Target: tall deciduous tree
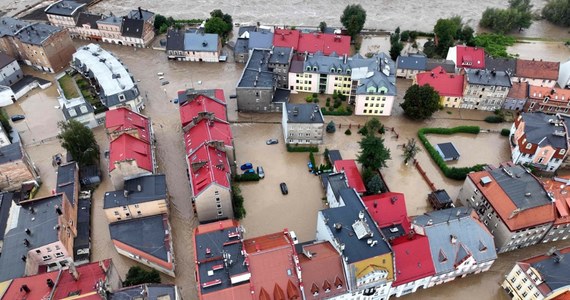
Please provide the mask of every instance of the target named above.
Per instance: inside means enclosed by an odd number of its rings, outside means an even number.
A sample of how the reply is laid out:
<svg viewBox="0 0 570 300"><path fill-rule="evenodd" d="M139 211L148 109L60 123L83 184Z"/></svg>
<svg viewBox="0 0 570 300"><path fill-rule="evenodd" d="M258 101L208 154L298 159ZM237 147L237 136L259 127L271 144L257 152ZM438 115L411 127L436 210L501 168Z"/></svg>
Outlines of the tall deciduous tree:
<svg viewBox="0 0 570 300"><path fill-rule="evenodd" d="M382 138L371 135L365 135L359 143L360 147L360 151L357 158L357 161L362 164L365 168L369 168L375 170L380 169L387 166L386 161L391 159L390 149L386 148L384 144L384 140Z"/></svg>
<svg viewBox="0 0 570 300"><path fill-rule="evenodd" d="M509 0L509 8L505 9L493 8L488 8L484 11L479 24L483 27L488 28L497 33L507 33L516 29L521 30L525 28L529 28L532 23L532 14L531 10L533 6L530 4L530 0Z"/></svg>
<svg viewBox="0 0 570 300"><path fill-rule="evenodd" d="M406 92L404 98L404 102L400 104L407 116L412 119L417 120L422 120L431 117L433 113L439 109L439 93L430 86L428 84L421 86L414 84Z"/></svg>
<svg viewBox="0 0 570 300"><path fill-rule="evenodd" d="M413 137L412 139L408 139L408 141L404 146L404 154L403 152L404 159L404 163L407 165L409 161L413 160L419 151L420 152L421 152L421 148L416 144L416 141Z"/></svg>
<svg viewBox="0 0 570 300"><path fill-rule="evenodd" d="M60 121L58 125L60 132L57 137L60 141L62 147L68 151L76 162L81 166L91 165L98 162L99 156L99 148L92 131L81 123L73 119L67 122Z"/></svg>
<svg viewBox="0 0 570 300"><path fill-rule="evenodd" d="M384 183L378 174L374 174L369 180L366 184L367 193L370 194L377 194L382 192L386 189Z"/></svg>
<svg viewBox="0 0 570 300"><path fill-rule="evenodd" d="M160 275L157 270L146 271L139 266L134 266L129 269L127 274L126 279L123 283L124 286L130 286L148 283L161 283Z"/></svg>
<svg viewBox="0 0 570 300"><path fill-rule="evenodd" d="M349 35L355 40L356 35L361 32L364 26L366 19L366 12L359 3L346 6L340 19L341 22L346 29Z"/></svg>
<svg viewBox="0 0 570 300"><path fill-rule="evenodd" d="M542 10L542 16L549 21L553 23L561 26L565 26L570 27L570 1L566 0L549 0Z"/></svg>

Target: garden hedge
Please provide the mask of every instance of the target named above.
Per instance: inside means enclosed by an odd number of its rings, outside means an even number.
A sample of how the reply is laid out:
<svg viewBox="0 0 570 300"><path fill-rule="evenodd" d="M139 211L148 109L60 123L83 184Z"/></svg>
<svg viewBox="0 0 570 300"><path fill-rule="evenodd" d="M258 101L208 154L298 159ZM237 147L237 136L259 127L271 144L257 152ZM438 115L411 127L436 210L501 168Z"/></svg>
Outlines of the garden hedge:
<svg viewBox="0 0 570 300"><path fill-rule="evenodd" d="M287 144L287 151L290 152L319 152L319 150L318 146L293 146L289 144Z"/></svg>
<svg viewBox="0 0 570 300"><path fill-rule="evenodd" d="M479 164L469 167L449 167L437 151L431 144L425 135L426 134L442 134L449 135L459 133L479 134L480 130L479 126L459 126L452 128L421 128L418 132L418 137L423 144L427 151L446 177L457 180L463 180L466 178L467 174L473 171L479 171L483 170L484 165Z"/></svg>

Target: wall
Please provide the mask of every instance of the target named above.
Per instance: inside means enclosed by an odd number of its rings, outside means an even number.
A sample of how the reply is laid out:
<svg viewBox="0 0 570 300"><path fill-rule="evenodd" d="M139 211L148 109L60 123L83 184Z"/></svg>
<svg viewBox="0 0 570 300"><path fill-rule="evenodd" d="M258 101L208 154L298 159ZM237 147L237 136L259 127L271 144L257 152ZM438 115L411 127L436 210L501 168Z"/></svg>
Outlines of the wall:
<svg viewBox="0 0 570 300"><path fill-rule="evenodd" d="M138 175L143 175L152 174L152 172L143 169L138 167L136 160L125 160L127 161L115 162L115 168L109 174L115 190L123 189L124 184L124 180L130 177L134 177Z"/></svg>
<svg viewBox="0 0 570 300"><path fill-rule="evenodd" d="M566 224L561 224L553 225L546 233L543 238L542 243L545 243L550 241L554 242L560 240L567 240L570 235L570 224L568 223L564 223Z"/></svg>
<svg viewBox="0 0 570 300"><path fill-rule="evenodd" d="M530 86L531 85L536 86L542 86L546 87L553 88L556 86L557 82L556 80L550 80L536 79L521 77L512 77L510 82L528 82Z"/></svg>
<svg viewBox="0 0 570 300"><path fill-rule="evenodd" d="M270 112L277 111L272 103L274 92L273 87L237 87L236 90L238 110L242 112Z"/></svg>
<svg viewBox="0 0 570 300"><path fill-rule="evenodd" d="M458 108L461 106L463 99L463 97L445 96L440 96L440 104L444 106L442 107Z"/></svg>
<svg viewBox="0 0 570 300"><path fill-rule="evenodd" d="M73 53L76 51L75 47L70 37L68 32L66 30L62 30L53 34L53 35L43 42L43 47L46 58L51 69L53 73L58 72L69 67L69 62L71 61Z"/></svg>
<svg viewBox="0 0 570 300"><path fill-rule="evenodd" d="M0 90L0 107L3 107L8 106L14 103L16 98L13 92L10 88L6 88L8 89Z"/></svg>
<svg viewBox="0 0 570 300"><path fill-rule="evenodd" d="M110 208L105 209L104 212L110 224L117 221L149 216L160 214L168 214L168 203L166 199L160 199L158 200L152 201L135 204L130 204L126 206L121 206Z"/></svg>
<svg viewBox="0 0 570 300"><path fill-rule="evenodd" d="M202 191L199 195L195 195L193 199L194 200L199 222L205 222L214 220L229 219L233 218L233 209L230 189L219 185L217 183L213 183Z"/></svg>
<svg viewBox="0 0 570 300"><path fill-rule="evenodd" d="M286 144L323 144L323 137L324 123L287 123L287 129ZM285 114L287 112L282 112Z"/></svg>
<svg viewBox="0 0 570 300"><path fill-rule="evenodd" d="M9 86L17 82L21 79L22 79L24 75L17 61L13 61L0 70L0 85Z"/></svg>
<svg viewBox="0 0 570 300"><path fill-rule="evenodd" d="M29 167L25 164L23 160L17 160L9 162L0 165L0 189L4 191L15 191L21 188L22 183L26 182L35 181L36 179L34 175L31 171Z"/></svg>
<svg viewBox="0 0 570 300"><path fill-rule="evenodd" d="M460 108L473 109L485 110L492 111L498 109L502 107L510 88L506 87L492 86L486 86L482 85L470 84L467 82L464 94L464 98Z"/></svg>
<svg viewBox="0 0 570 300"><path fill-rule="evenodd" d="M395 97L388 95L356 95L355 104L355 115L370 115L387 116L391 115L392 108ZM378 103L378 107L376 106Z"/></svg>

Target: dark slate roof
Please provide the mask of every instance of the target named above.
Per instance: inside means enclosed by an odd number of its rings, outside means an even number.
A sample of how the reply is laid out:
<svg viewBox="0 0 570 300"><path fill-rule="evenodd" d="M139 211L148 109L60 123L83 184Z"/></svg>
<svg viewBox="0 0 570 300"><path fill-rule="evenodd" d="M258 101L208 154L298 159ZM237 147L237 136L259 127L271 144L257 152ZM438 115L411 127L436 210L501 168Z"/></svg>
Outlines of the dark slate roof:
<svg viewBox="0 0 570 300"><path fill-rule="evenodd" d="M288 102L291 93L292 92L288 89L277 88L274 93L273 97L272 102L276 103L279 102L284 103Z"/></svg>
<svg viewBox="0 0 570 300"><path fill-rule="evenodd" d="M49 83L50 81L41 78L28 75L24 75L22 79L16 82L10 86L10 87L14 93L18 93L21 90L28 87L31 83L36 82L41 85L44 85Z"/></svg>
<svg viewBox="0 0 570 300"><path fill-rule="evenodd" d="M271 48L273 44L273 33L271 32L262 31L260 32L249 32L249 44L248 48L251 49L257 48L260 49L271 49Z"/></svg>
<svg viewBox="0 0 570 300"><path fill-rule="evenodd" d="M292 48L286 47L274 47L272 50L272 54L271 54L269 59L269 63L274 64L288 64L292 54Z"/></svg>
<svg viewBox="0 0 570 300"><path fill-rule="evenodd" d="M196 235L195 240L197 260L199 261L198 268L199 275L201 282L198 283L202 294L206 294L222 290L232 286L230 278L236 275L249 272L247 267L244 263L245 258L242 253L243 249L243 244L239 240L239 236L229 237L234 234L239 230L236 226L218 230L212 231ZM229 254L234 263L222 271L215 271L211 277L208 273L214 265L224 264L222 257L222 251ZM202 287L203 283L215 280L221 280L220 284L206 288ZM206 254L206 249L210 249L211 254Z"/></svg>
<svg viewBox="0 0 570 300"><path fill-rule="evenodd" d="M509 73L510 75L514 75L516 71L516 61L515 59L507 58L494 58L490 56L486 56L485 59L485 68L489 70L501 71Z"/></svg>
<svg viewBox="0 0 570 300"><path fill-rule="evenodd" d="M167 244L165 236L168 229L163 218L163 215L155 215L153 216L138 218L112 223L109 226L111 239L116 240L162 260L164 261L168 261L168 253Z"/></svg>
<svg viewBox="0 0 570 300"><path fill-rule="evenodd" d="M521 166L517 165L513 166L505 166L491 170L489 172L497 183L509 197L516 206L522 210L540 206L552 204L553 200L549 197L542 184L534 176L530 174ZM530 193L531 196L525 196Z"/></svg>
<svg viewBox="0 0 570 300"><path fill-rule="evenodd" d="M58 27L41 23L36 23L25 28L20 31L17 35L20 41L24 43L36 45L42 45L43 42L55 33L62 30Z"/></svg>
<svg viewBox="0 0 570 300"><path fill-rule="evenodd" d="M58 241L58 232L56 228L58 224L59 216L54 208L57 204L61 208L63 198L61 194L53 196L22 203L22 205L12 210L16 215L14 217L17 222L14 227L8 227L4 239L2 254L0 257L0 282L10 279L21 277L25 274L25 263L22 259L22 256L26 256L29 250ZM26 247L23 243L24 239L29 240L30 246ZM30 229L31 235L26 234L25 229ZM33 207L33 212L29 210Z"/></svg>
<svg viewBox="0 0 570 300"><path fill-rule="evenodd" d="M465 259L470 253L478 264L494 260L497 258L493 237L483 224L471 216L472 208L459 207L430 212L417 217L413 220L413 224L423 227L428 238L433 262L436 270L436 275L450 272L455 270L454 264L458 261ZM451 239L455 239L454 243Z"/></svg>
<svg viewBox="0 0 570 300"><path fill-rule="evenodd" d="M286 104L287 123L325 123L320 109L317 104L309 104L306 103L302 104Z"/></svg>
<svg viewBox="0 0 570 300"><path fill-rule="evenodd" d="M108 24L121 25L122 19L123 18L113 15L112 15L105 18L98 20L97 23Z"/></svg>
<svg viewBox="0 0 570 300"><path fill-rule="evenodd" d="M242 38L238 38L236 41L234 48L234 53L237 54L247 53L249 52L248 47L249 43L249 39Z"/></svg>
<svg viewBox="0 0 570 300"><path fill-rule="evenodd" d="M124 18L123 21L121 30L123 36L137 38L142 38L143 32L144 21L139 19Z"/></svg>
<svg viewBox="0 0 570 300"><path fill-rule="evenodd" d="M570 276L568 276L570 269L570 253L563 254L559 251L556 251L552 256L531 264L532 267L538 270L545 284L553 291L565 287L567 288L570 284Z"/></svg>
<svg viewBox="0 0 570 300"><path fill-rule="evenodd" d="M440 150L444 157L442 158L446 159L450 159L459 157L460 155L458 151L455 147L452 142L448 142L444 143L440 143L435 146Z"/></svg>
<svg viewBox="0 0 570 300"><path fill-rule="evenodd" d="M154 13L147 10L141 9L140 8L137 10L132 10L128 13L127 18L132 19L134 19L146 21L150 19L154 16Z"/></svg>
<svg viewBox="0 0 570 300"><path fill-rule="evenodd" d="M12 205L13 193L9 192L2 192L4 193L0 193L0 240L1 242L4 238L6 228L11 206Z"/></svg>
<svg viewBox="0 0 570 300"><path fill-rule="evenodd" d="M75 174L76 176L77 164L74 162L58 166L57 176L57 180L56 193L65 193L69 201L75 206L75 201L74 197L76 193L76 188L80 188L75 185L76 181Z"/></svg>
<svg viewBox="0 0 570 300"><path fill-rule="evenodd" d="M125 181L124 186L124 190L129 192L126 198L123 190L122 190L105 193L104 200L104 209L128 205L163 199L166 199L167 195L167 191L165 175L162 174L143 176L131 179Z"/></svg>
<svg viewBox="0 0 570 300"><path fill-rule="evenodd" d="M4 68L6 66L16 60L16 59L3 53L4 52L0 52L0 69Z"/></svg>
<svg viewBox="0 0 570 300"><path fill-rule="evenodd" d="M94 112L94 109L91 104L87 101L83 101L81 104L69 107L64 103L62 110L63 113L66 120L68 120L92 113Z"/></svg>
<svg viewBox="0 0 570 300"><path fill-rule="evenodd" d="M270 54L270 50L260 49L254 49L251 54L244 70L240 79L238 83L238 87L248 87L271 88L275 87L276 77L273 72L270 71L268 67L268 62Z"/></svg>
<svg viewBox="0 0 570 300"><path fill-rule="evenodd" d="M437 190L431 193L435 196L434 197L440 204L444 205L450 203L452 203L452 201L446 190Z"/></svg>
<svg viewBox="0 0 570 300"><path fill-rule="evenodd" d="M341 173L333 173L326 175L330 186L337 201L339 200L339 197L340 191L349 188L347 183L347 179L345 173L343 172L339 172Z"/></svg>
<svg viewBox="0 0 570 300"><path fill-rule="evenodd" d="M79 27L83 27L83 24L87 24L90 25L91 29L96 29L98 28L97 21L104 19L104 15L95 14L91 14L83 12L81 12L78 17L76 25Z"/></svg>
<svg viewBox="0 0 570 300"><path fill-rule="evenodd" d="M345 245L343 252L347 264L352 264L376 256L392 252L390 246L384 239L362 202L360 198L353 189L344 189L339 192L346 206L321 210L323 217L328 220L326 224L330 231L338 242ZM371 238L377 241L376 245L372 247L367 243L368 238L359 239L355 233L352 226L359 218L359 212L364 212L364 223L368 225L369 233L374 234ZM334 227L337 223L342 225L342 229L338 230Z"/></svg>
<svg viewBox="0 0 570 300"><path fill-rule="evenodd" d="M396 63L397 65L397 69L418 70L422 71L427 70L427 58L425 55L417 54L410 54L406 56L399 56Z"/></svg>
<svg viewBox="0 0 570 300"><path fill-rule="evenodd" d="M558 149L567 149L567 143L565 135L554 134L558 132L565 132L564 126L557 126L549 121L552 120L556 120L555 116L550 115L540 112L536 112L534 113L523 113L522 118L525 126L524 130L527 141L533 144L536 144L542 147L549 145Z"/></svg>
<svg viewBox="0 0 570 300"><path fill-rule="evenodd" d="M293 59L291 63L290 70L290 72L295 73L303 73L304 71L304 64L303 60L301 60Z"/></svg>
<svg viewBox="0 0 570 300"><path fill-rule="evenodd" d="M342 157L339 150L329 150L328 153L328 158L330 162L330 163L334 165L334 162L338 160L342 160Z"/></svg>
<svg viewBox="0 0 570 300"><path fill-rule="evenodd" d="M152 300L163 299L162 297L168 296L169 297L164 299L177 300L176 295L176 286L168 284L144 284L140 285L123 288L116 291L110 295L110 300L131 300L135 299L146 300ZM144 293L147 297L143 297Z"/></svg>
<svg viewBox="0 0 570 300"><path fill-rule="evenodd" d="M82 260L89 260L89 253L79 254L78 255L77 250L83 249L90 248L90 234L91 206L91 199L87 198L78 200L77 228L77 235L74 240L74 244L73 249L74 253L73 256L75 261Z"/></svg>
<svg viewBox="0 0 570 300"><path fill-rule="evenodd" d="M30 23L22 20L9 17L4 17L0 18L0 37L7 36L15 36L20 31L24 28L32 24Z"/></svg>
<svg viewBox="0 0 570 300"><path fill-rule="evenodd" d="M380 229L384 235L386 239L391 240L402 236L406 234L406 231L402 225L403 224L392 224L394 225L387 226Z"/></svg>
<svg viewBox="0 0 570 300"><path fill-rule="evenodd" d="M21 160L23 156L21 145L20 143L12 143L12 144L1 147L0 148L0 164L2 164L17 160Z"/></svg>
<svg viewBox="0 0 570 300"><path fill-rule="evenodd" d="M241 37L243 33L248 32L256 32L257 30L257 26L240 26L238 30L238 37Z"/></svg>
<svg viewBox="0 0 570 300"><path fill-rule="evenodd" d="M169 29L167 33L167 34L166 50L175 50L180 51L184 50L184 31L173 29Z"/></svg>
<svg viewBox="0 0 570 300"><path fill-rule="evenodd" d="M493 86L511 87L511 82L509 74L504 71L494 71L490 70L470 69L466 68L465 70L467 78L467 82L470 84L480 85Z"/></svg>
<svg viewBox="0 0 570 300"><path fill-rule="evenodd" d="M72 16L76 14L78 10L80 10L83 6L87 5L84 3L80 3L75 1L69 0L62 0L48 6L45 10L46 14L52 14L64 16Z"/></svg>
<svg viewBox="0 0 570 300"><path fill-rule="evenodd" d="M432 70L437 67L440 66L448 73L455 73L455 63L451 60L440 59L436 59L428 58L426 64L426 70Z"/></svg>

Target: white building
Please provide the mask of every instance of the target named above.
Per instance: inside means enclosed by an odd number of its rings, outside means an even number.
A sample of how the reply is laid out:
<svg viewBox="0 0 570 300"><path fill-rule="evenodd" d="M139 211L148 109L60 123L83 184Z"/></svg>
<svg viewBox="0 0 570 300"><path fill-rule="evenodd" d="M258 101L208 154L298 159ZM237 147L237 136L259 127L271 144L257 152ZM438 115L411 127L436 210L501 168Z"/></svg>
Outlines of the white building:
<svg viewBox="0 0 570 300"><path fill-rule="evenodd" d="M323 144L324 120L321 110L317 104L292 104L284 103L283 106L284 106L282 114L282 123L284 138L287 144Z"/></svg>

